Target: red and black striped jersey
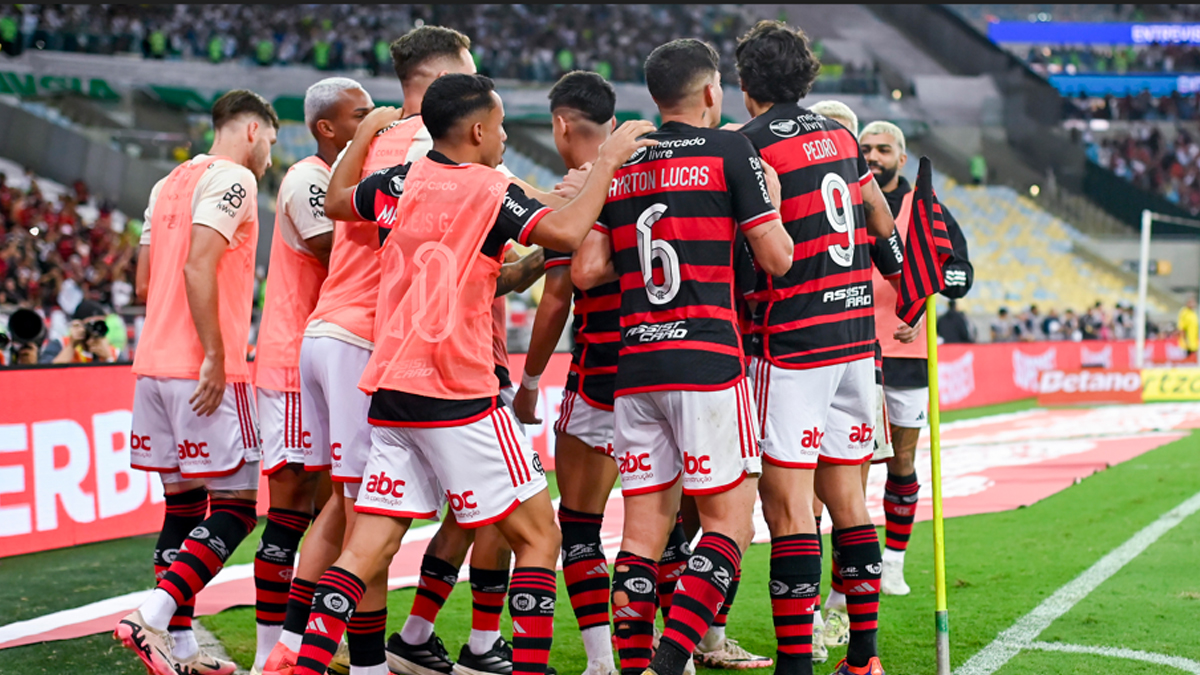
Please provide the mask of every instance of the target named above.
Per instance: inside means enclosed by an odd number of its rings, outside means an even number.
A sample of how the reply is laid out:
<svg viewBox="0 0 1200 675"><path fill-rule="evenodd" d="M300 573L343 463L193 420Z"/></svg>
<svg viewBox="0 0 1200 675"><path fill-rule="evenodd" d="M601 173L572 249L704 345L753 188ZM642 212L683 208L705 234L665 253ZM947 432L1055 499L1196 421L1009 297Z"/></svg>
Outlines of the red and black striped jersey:
<svg viewBox="0 0 1200 675"><path fill-rule="evenodd" d="M622 339L615 395L658 390L714 390L726 388L744 376L742 340L738 324L734 256L737 234L779 218L769 198L759 156L747 138L735 132L694 127L670 121L649 136L660 145L638 150L615 176L596 228L611 234L614 267L619 277Z"/></svg>
<svg viewBox="0 0 1200 675"><path fill-rule="evenodd" d="M574 290L573 348L571 365L565 388L582 396L592 406L609 411L613 410L619 351L621 344L620 309L620 284L614 281L585 291L578 288ZM545 254L545 269L571 264L571 254L546 249Z"/></svg>
<svg viewBox="0 0 1200 675"><path fill-rule="evenodd" d="M861 188L873 179L854 136L839 124L795 104L778 104L740 129L761 152L763 159L777 171L781 186L781 218L795 245L793 266L785 276L776 278L759 271L755 292L748 297L758 302L754 330L761 336L763 356L777 366L802 370L867 358L873 353L875 336L871 262Z"/></svg>

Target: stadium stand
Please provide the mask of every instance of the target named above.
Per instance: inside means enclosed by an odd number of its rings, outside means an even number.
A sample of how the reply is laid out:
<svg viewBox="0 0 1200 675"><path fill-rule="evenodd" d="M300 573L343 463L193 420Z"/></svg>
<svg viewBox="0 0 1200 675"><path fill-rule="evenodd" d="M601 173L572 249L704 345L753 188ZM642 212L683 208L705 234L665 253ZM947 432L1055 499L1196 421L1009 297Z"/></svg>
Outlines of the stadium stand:
<svg viewBox="0 0 1200 675"><path fill-rule="evenodd" d="M1200 147L1197 143L1195 130L1162 125L1141 124L1100 137L1090 132L1084 134L1089 159L1143 190L1157 194L1194 214L1200 213Z"/></svg>

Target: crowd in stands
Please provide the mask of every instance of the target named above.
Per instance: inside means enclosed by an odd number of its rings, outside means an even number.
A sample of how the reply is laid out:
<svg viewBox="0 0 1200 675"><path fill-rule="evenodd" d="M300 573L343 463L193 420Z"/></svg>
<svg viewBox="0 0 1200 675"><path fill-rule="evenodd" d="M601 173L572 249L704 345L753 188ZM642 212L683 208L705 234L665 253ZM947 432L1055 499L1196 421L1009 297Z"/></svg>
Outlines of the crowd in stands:
<svg viewBox="0 0 1200 675"><path fill-rule="evenodd" d="M574 68L593 69L612 81L642 81L642 60L667 34L696 36L710 41L723 54L732 54L736 38L750 26L749 18L735 5L523 5L429 5L383 4L364 9L363 5L256 5L252 4L152 5L26 5L0 7L0 41L30 48L96 53L140 53L149 58L175 58L238 61L263 65L306 63L324 70L366 69L378 73L391 71L389 41L413 27L429 23L460 29L471 36L479 70L493 77L547 82ZM733 75L731 58L726 73L727 78Z"/></svg>
<svg viewBox="0 0 1200 675"><path fill-rule="evenodd" d="M1200 146L1193 132L1181 127L1177 129L1174 141L1169 141L1158 127L1147 125L1136 125L1128 134L1096 140L1089 133L1084 135L1089 159L1106 168L1143 190L1160 195L1194 214L1200 212Z"/></svg>
<svg viewBox="0 0 1200 675"><path fill-rule="evenodd" d="M1001 307L990 325L991 342L1042 341L1126 340L1135 338L1135 309L1128 303L1118 302L1112 310L1106 310L1098 300L1091 308L1078 313L1070 308L1060 312L1052 307L1043 314L1035 304L1015 315L1009 312L1007 308ZM1147 337L1156 337L1160 331L1153 323L1147 322Z"/></svg>
<svg viewBox="0 0 1200 675"><path fill-rule="evenodd" d="M44 193L35 177L27 174L21 185L0 172L0 307L34 309L48 317L61 312L60 324L85 300L96 301L117 311L132 302L137 242L136 228L130 227L119 233L114 227L114 208L90 195L84 182L76 182L72 188L55 198Z"/></svg>
<svg viewBox="0 0 1200 675"><path fill-rule="evenodd" d="M1132 121L1194 121L1200 119L1200 92L1189 94L1181 94L1177 91L1168 96L1153 96L1147 89L1138 94L1091 96L1082 93L1074 97L1064 97L1064 119L1091 120L1095 119L1115 121L1119 120Z"/></svg>
<svg viewBox="0 0 1200 675"><path fill-rule="evenodd" d="M1129 73L1191 73L1200 72L1200 47L1180 44L1156 44L1135 49L1131 46L1056 47L1044 46L1031 46L1024 58L1033 70L1044 76L1059 74L1110 73L1122 75Z"/></svg>

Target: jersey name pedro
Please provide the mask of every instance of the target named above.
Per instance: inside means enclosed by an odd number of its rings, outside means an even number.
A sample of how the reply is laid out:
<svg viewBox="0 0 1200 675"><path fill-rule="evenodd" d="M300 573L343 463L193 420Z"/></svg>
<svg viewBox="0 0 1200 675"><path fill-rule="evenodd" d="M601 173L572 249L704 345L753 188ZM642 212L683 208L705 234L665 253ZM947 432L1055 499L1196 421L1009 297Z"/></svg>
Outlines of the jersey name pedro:
<svg viewBox="0 0 1200 675"><path fill-rule="evenodd" d="M839 124L795 104L778 104L744 126L741 130L761 152L764 160L778 172L781 186L781 218L795 245L792 269L781 278L759 272L752 300L758 301L753 330L761 336L763 356L778 367L813 368L865 358L873 354L875 337L872 268L861 188L873 179L853 135Z"/></svg>
<svg viewBox="0 0 1200 675"><path fill-rule="evenodd" d="M736 235L778 218L768 193L758 154L746 138L735 132L694 127L671 121L649 136L660 145L641 149L616 173L596 228L611 234L614 266L619 278L622 340L615 396L658 390L723 390L744 376L743 349L736 311L734 257Z"/></svg>

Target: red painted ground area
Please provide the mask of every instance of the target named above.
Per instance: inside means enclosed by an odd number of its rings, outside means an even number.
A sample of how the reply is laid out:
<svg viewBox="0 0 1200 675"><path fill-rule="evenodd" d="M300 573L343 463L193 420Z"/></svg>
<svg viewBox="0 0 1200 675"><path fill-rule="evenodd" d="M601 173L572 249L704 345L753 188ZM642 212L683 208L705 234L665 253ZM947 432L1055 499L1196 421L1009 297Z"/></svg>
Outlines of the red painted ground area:
<svg viewBox="0 0 1200 675"><path fill-rule="evenodd" d="M1094 473L1186 436L1188 430L1200 428L1200 404L1168 404L1060 410L1037 410L945 425L943 432L944 509L947 517L1002 511L1037 502ZM0 648L42 641L74 638L111 630L117 620L140 603L138 593L26 622L0 626ZM254 590L249 564L228 568L198 597L197 614L213 614L233 606L253 604ZM412 531L390 567L389 588L415 586L421 558L435 527ZM608 504L603 532L603 545L611 560L619 548L623 507L618 494ZM918 455L918 472L922 485L918 520L930 520L928 438L924 437ZM875 467L868 489L868 505L876 523L884 523L881 503L886 470ZM769 536L758 512L756 541L767 541Z"/></svg>

